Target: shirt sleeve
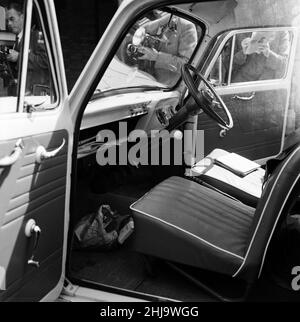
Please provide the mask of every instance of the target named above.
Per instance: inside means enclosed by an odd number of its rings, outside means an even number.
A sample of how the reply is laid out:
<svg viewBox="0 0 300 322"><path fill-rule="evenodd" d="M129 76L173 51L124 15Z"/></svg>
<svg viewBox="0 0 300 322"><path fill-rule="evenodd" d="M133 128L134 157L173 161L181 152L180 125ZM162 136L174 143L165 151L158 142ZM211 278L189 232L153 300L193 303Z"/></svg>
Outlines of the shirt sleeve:
<svg viewBox="0 0 300 322"><path fill-rule="evenodd" d="M271 49L269 55L267 59L266 64L267 67L276 71L276 77L282 77L285 71L287 65L290 48L290 44L289 33L287 32L283 32L282 34L281 32L278 42L278 49L276 53L275 50Z"/></svg>
<svg viewBox="0 0 300 322"><path fill-rule="evenodd" d="M247 59L247 55L245 54L244 54L243 50L241 50L237 52L234 56L234 65L241 65L245 64Z"/></svg>

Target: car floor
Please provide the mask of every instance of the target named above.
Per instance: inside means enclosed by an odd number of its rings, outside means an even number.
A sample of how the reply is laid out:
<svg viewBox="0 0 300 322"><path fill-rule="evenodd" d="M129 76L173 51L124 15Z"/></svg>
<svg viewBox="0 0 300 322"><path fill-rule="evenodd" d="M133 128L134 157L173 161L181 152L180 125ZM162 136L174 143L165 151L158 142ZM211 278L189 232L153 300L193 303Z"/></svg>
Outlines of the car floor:
<svg viewBox="0 0 300 322"><path fill-rule="evenodd" d="M171 271L166 265L160 262L156 268L158 272L153 275L149 273L145 267L144 261L141 255L131 252L121 251L106 253L94 253L74 252L72 255L72 262L71 273L73 278L87 280L108 286L116 287L120 289L123 289L160 297L182 301L211 301L215 300L196 286L182 278L175 271Z"/></svg>
<svg viewBox="0 0 300 322"><path fill-rule="evenodd" d="M160 273L150 276L145 264L145 257L140 254L127 250L126 243L122 249L105 252L72 250L69 262L70 262L69 271L72 278L88 280L94 282L114 287L182 301L194 301L198 300L205 301L214 299L194 285L181 278L179 283L178 273L173 270L170 274L170 269L163 263L159 263L156 270ZM91 184L84 180L80 181L77 187L77 204L75 208L76 212L73 218L77 223L85 214L93 211L102 204L108 204L121 213L126 214L129 210L129 206L157 184L157 179L154 180L149 176L131 184L119 187L110 192L100 193L95 189L91 189Z"/></svg>
<svg viewBox="0 0 300 322"><path fill-rule="evenodd" d="M91 252L73 251L71 258L71 268L70 272L72 277L77 280L83 280L124 290L127 290L177 301L198 302L212 302L218 300L203 289L173 269L166 263L162 261L155 262L154 273L149 274L143 255L121 249L109 252ZM256 302L285 301L300 301L300 297L298 293L279 286L267 274L256 284L246 301ZM234 284L231 280L206 272L197 269L196 276L203 281L212 281L211 285L230 297L235 297L241 294L240 289L240 285ZM192 268L186 268L187 271Z"/></svg>

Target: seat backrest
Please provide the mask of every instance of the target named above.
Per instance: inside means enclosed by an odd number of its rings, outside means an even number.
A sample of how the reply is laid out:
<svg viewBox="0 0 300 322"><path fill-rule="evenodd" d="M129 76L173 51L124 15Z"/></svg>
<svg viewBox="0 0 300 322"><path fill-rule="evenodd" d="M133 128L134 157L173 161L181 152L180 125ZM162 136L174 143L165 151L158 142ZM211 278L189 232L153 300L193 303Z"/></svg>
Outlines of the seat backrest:
<svg viewBox="0 0 300 322"><path fill-rule="evenodd" d="M285 214L291 199L300 194L300 144L298 144L286 157L278 166L266 183L263 193L255 212L251 229L250 229L247 252L243 264L234 276L243 278L247 280L255 280L260 276L269 245L277 225Z"/></svg>

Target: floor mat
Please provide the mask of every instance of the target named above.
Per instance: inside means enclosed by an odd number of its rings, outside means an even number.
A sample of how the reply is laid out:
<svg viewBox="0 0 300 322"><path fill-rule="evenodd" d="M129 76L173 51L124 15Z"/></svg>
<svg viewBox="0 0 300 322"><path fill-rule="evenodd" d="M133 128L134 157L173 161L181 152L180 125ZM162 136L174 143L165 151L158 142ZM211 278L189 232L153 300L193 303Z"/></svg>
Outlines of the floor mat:
<svg viewBox="0 0 300 322"><path fill-rule="evenodd" d="M156 267L154 276L149 276L149 273L145 267L145 261L143 256L134 252L120 250L106 253L86 252L74 251L71 260L71 269L72 277L78 279L83 279L110 286L116 287L150 295L181 301L216 301L212 297L168 267L162 262L155 263Z"/></svg>
<svg viewBox="0 0 300 322"><path fill-rule="evenodd" d="M155 296L181 301L198 302L211 302L217 300L202 289L198 287L180 274L173 270L163 262L159 260L155 267L156 272L150 277L145 267L145 263L143 257L137 253L120 250L106 253L74 251L71 260L71 273L73 278L80 279L89 280L93 282ZM292 292L284 289L276 285L267 277L265 277L258 282L246 301L253 302L266 302L271 301L275 302L282 301L300 301L299 292ZM206 273L211 277L211 273L206 272L200 275L201 280L206 280ZM230 281L223 282L222 286L226 287L227 291L231 292L230 284L228 288L224 285Z"/></svg>
<svg viewBox="0 0 300 322"><path fill-rule="evenodd" d="M217 300L211 296L203 290L198 287L180 275L176 272L170 269L165 263L161 262L157 276L147 277L136 290L136 291L153 295L185 302L214 302Z"/></svg>
<svg viewBox="0 0 300 322"><path fill-rule="evenodd" d="M76 251L72 253L71 264L71 268L72 276L79 279L83 278L87 280L92 280L92 281L107 285L125 289L134 290L142 283L145 278L145 274L142 260L135 254L131 252L115 251L105 253L83 252Z"/></svg>

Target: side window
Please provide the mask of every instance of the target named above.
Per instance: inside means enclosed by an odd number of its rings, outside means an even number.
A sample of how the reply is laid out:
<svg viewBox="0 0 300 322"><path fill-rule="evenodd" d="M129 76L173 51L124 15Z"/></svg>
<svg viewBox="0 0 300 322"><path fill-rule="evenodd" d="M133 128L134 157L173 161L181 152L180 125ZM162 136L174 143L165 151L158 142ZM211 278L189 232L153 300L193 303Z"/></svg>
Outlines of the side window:
<svg viewBox="0 0 300 322"><path fill-rule="evenodd" d="M181 66L185 63L189 61L194 52L202 34L201 28L188 20L170 13L163 11L155 10L138 20L127 33L116 54L112 60L97 89L99 91L105 91L113 89L136 87L155 87L168 88L174 86L181 77Z"/></svg>
<svg viewBox="0 0 300 322"><path fill-rule="evenodd" d="M230 38L226 43L222 50L221 54L218 56L217 60L212 69L210 76L210 80L212 84L218 86L227 85L230 81L229 77L230 75L230 61L232 49L233 38Z"/></svg>
<svg viewBox="0 0 300 322"><path fill-rule="evenodd" d="M17 41L17 37L22 31L24 27L24 17L23 12L24 10L22 4L18 3L8 3L7 7L0 7L0 84L0 113L6 113L15 112L17 107L17 85L19 77L17 68L18 62L19 51L17 51L17 46L20 46Z"/></svg>
<svg viewBox="0 0 300 322"><path fill-rule="evenodd" d="M280 79L285 76L288 64L292 40L292 33L288 31L276 31L269 30L265 31L241 32L234 35L228 40L212 69L210 77L212 82L219 86L224 85L228 85L236 83L251 82L255 81Z"/></svg>
<svg viewBox="0 0 300 322"><path fill-rule="evenodd" d="M52 76L49 58L47 50L45 37L42 24L40 19L38 7L34 7L32 18L30 34L30 39L28 57L27 75L26 79L25 98L25 102L28 104L42 106L50 105L55 103L56 98Z"/></svg>
<svg viewBox="0 0 300 322"><path fill-rule="evenodd" d="M25 27L24 23L25 19L23 3L8 1L6 8L0 6L0 26L2 26L2 30L0 30L0 113L12 113L17 111L17 105L21 78L22 54L24 42ZM56 92L52 76L53 75L47 49L43 27L39 15L39 10L35 5L32 14L30 33L30 41L28 53L28 66L27 66L24 104L24 112L28 111L28 105L31 109L38 110L43 110L49 107L54 107L57 99ZM22 107L20 112L23 112Z"/></svg>

